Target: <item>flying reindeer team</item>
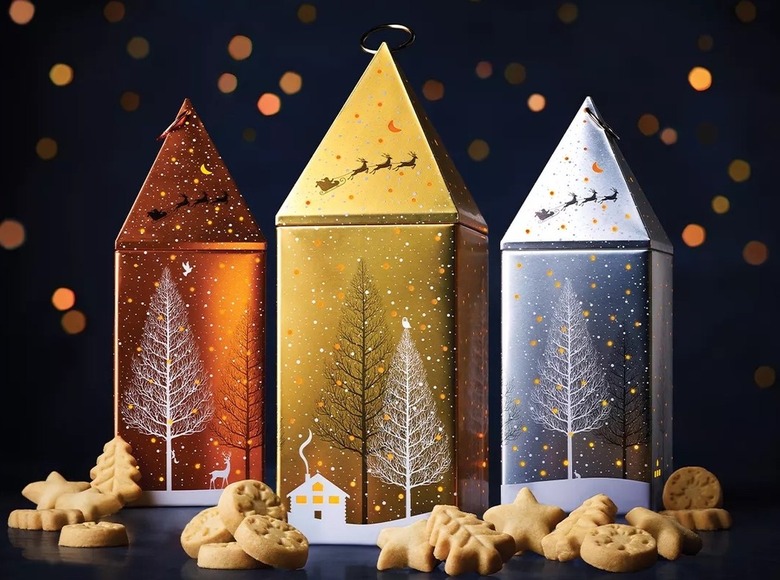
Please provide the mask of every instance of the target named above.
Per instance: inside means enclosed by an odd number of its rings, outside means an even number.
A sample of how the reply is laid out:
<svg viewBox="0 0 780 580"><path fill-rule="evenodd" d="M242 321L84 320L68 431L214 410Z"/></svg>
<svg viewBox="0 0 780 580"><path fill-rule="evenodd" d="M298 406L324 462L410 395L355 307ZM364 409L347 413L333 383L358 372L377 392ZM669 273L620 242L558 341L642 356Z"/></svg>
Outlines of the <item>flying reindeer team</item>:
<svg viewBox="0 0 780 580"><path fill-rule="evenodd" d="M599 197L597 190L590 188L591 195L579 200L576 194L570 192L571 199L562 204L558 209L554 208L550 210L544 208L534 213L541 222L545 220L559 212L571 206L581 206L589 202L600 203L608 201L616 201L618 196L618 191L613 187L611 187L612 194Z"/></svg>

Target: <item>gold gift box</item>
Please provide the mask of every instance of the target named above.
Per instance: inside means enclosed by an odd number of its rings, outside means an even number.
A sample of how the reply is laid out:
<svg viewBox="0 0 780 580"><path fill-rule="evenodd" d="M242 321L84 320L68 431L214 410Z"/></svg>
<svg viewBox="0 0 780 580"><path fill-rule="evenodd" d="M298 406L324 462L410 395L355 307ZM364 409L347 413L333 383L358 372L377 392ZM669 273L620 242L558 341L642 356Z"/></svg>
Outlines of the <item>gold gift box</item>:
<svg viewBox="0 0 780 580"><path fill-rule="evenodd" d="M223 486L234 480L263 477L264 439L265 302L266 241L191 102L186 98L176 118L160 137L164 141L115 243L115 293L114 394L116 432L130 443L141 473L144 493L137 505L215 505Z"/></svg>
<svg viewBox="0 0 780 580"><path fill-rule="evenodd" d="M379 528L425 517L435 504L454 504L481 515L488 502L487 429L488 251L487 228L479 210L386 44L381 45L277 214L277 285L278 493L288 504L290 522L304 532L312 543L375 544Z"/></svg>

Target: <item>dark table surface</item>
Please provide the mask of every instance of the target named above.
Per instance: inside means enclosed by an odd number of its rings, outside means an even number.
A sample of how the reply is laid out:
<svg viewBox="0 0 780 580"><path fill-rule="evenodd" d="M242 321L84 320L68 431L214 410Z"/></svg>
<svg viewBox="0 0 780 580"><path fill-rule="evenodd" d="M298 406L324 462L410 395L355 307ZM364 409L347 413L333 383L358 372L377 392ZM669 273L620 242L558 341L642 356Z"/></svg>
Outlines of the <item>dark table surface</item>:
<svg viewBox="0 0 780 580"><path fill-rule="evenodd" d="M101 548L64 548L58 546L58 532L31 531L8 528L0 541L0 580L50 579L109 580L136 579L151 580L160 578L254 580L287 578L296 579L353 579L360 578L432 580L447 577L442 566L430 574L408 570L376 571L379 548L372 546L311 546L308 561L304 569L296 571L272 570L227 571L202 569L182 551L179 539L183 526L203 507L127 507L107 520L122 522L127 527L130 545L125 547ZM768 506L758 498L741 500L737 505L727 506L733 517L733 527L727 531L701 532L704 547L696 556L684 556L674 561L659 560L651 567L638 572L615 574L596 569L579 559L565 563L550 561L531 553L516 556L491 578L512 578L558 580L583 580L613 578L680 580L696 579L715 580L725 579L758 580L780 578L780 501ZM13 509L34 507L22 497L3 496L0 501L5 518ZM473 573L459 576L464 579L479 577Z"/></svg>

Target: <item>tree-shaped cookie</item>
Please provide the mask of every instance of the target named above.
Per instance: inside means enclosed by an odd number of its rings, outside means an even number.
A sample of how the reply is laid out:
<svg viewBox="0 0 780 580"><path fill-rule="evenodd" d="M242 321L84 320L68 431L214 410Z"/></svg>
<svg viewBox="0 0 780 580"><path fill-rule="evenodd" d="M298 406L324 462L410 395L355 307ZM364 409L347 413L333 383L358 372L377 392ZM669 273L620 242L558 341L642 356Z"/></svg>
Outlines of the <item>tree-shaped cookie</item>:
<svg viewBox="0 0 780 580"><path fill-rule="evenodd" d="M97 463L90 471L91 480L90 485L105 494L116 494L124 505L138 499L141 495L143 489L136 483L142 478L136 460L132 454L132 447L121 436L117 435L103 446L103 452L97 459Z"/></svg>
<svg viewBox="0 0 780 580"><path fill-rule="evenodd" d="M449 575L457 575L470 572L476 572L482 575L488 575L498 572L516 551L515 539L510 535L496 531L492 524L478 518L473 514L461 511L454 505L436 505L433 509L427 523L430 544L434 547L434 558L445 561L445 572Z"/></svg>
<svg viewBox="0 0 780 580"><path fill-rule="evenodd" d="M580 549L586 534L593 528L597 526L615 523L617 508L616 504L605 494L597 494L585 500L566 517L557 524L554 530L542 538L541 543L544 555L548 559L564 562L572 560L580 556Z"/></svg>

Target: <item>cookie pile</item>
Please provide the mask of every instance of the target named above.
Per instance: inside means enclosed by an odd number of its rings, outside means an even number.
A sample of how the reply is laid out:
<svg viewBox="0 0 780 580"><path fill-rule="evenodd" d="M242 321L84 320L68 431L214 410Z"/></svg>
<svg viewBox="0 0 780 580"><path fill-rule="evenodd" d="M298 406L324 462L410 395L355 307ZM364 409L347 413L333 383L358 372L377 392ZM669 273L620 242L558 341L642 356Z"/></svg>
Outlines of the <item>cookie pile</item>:
<svg viewBox="0 0 780 580"><path fill-rule="evenodd" d="M377 545L381 549L376 569L407 568L430 573L444 561L446 574L455 576L469 571L487 575L498 572L511 557L527 551L534 552L550 560L565 562L580 558L595 568L612 572L635 571L652 566L659 557L673 561L683 555L694 555L702 549L702 541L696 530L728 529L732 518L722 507L722 490L716 477L704 468L694 466L678 469L668 478L663 491L664 510L658 512L637 506L625 514L626 524L616 522L617 506L606 494L596 494L567 514L559 507L539 503L529 488L521 488L513 503L494 506L488 509L481 520L474 515L458 511L454 506L435 506L429 518L407 526L383 528L378 537Z"/></svg>
<svg viewBox="0 0 780 580"><path fill-rule="evenodd" d="M702 467L692 466L678 469L666 481L663 492L663 503L665 509L659 513L674 518L684 526L692 530L711 530L728 529L731 525L731 515L722 507L723 499L723 492L718 479L714 474Z"/></svg>
<svg viewBox="0 0 780 580"><path fill-rule="evenodd" d="M60 531L58 545L70 547L99 547L125 545L129 542L124 524L99 521L119 511L127 504L137 500L142 495L142 488L138 485L141 475L131 447L122 437L117 435L103 446L103 453L98 456L96 464L90 471L90 481L67 481L58 471L52 471L45 480L30 483L23 488L22 495L36 505L36 509L16 509L9 513L7 527L28 530Z"/></svg>
<svg viewBox="0 0 780 580"><path fill-rule="evenodd" d="M189 557L196 559L198 567L210 569L236 569L275 568L293 570L303 568L308 560L309 544L307 538L287 521L287 513L283 502L271 487L259 480L248 479L234 482L224 488L216 505L205 508L196 514L185 526L180 537L181 546Z"/></svg>

